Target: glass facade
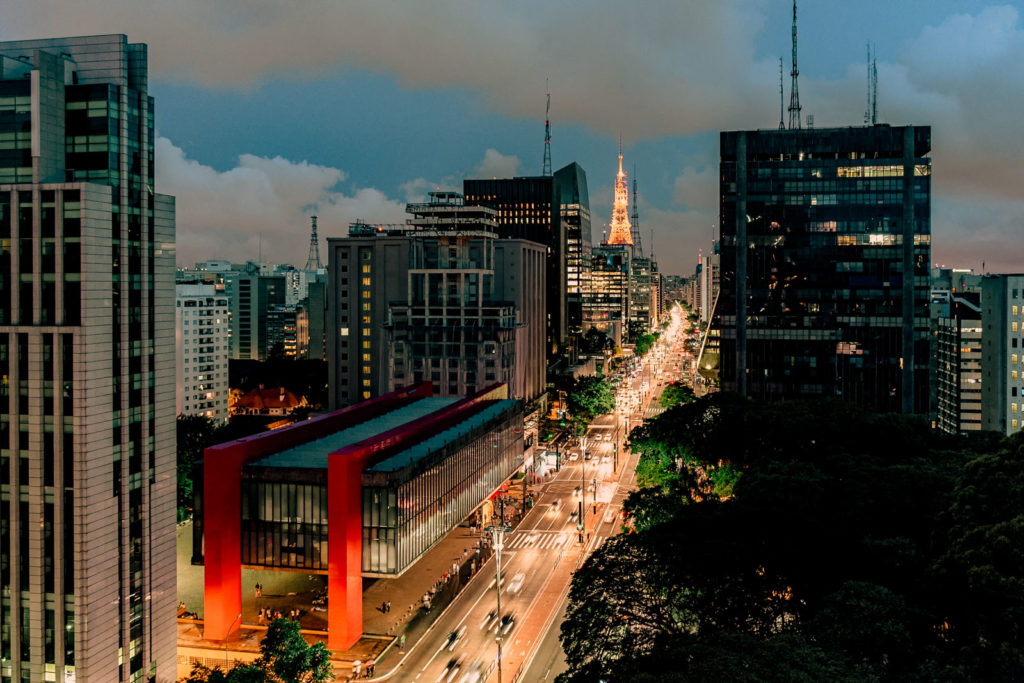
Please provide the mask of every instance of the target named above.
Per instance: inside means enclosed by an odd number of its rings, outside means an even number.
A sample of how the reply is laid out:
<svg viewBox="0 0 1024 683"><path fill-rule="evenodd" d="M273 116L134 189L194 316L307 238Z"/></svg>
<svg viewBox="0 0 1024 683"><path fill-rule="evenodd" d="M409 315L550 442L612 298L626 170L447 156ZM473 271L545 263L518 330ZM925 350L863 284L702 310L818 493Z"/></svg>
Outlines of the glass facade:
<svg viewBox="0 0 1024 683"><path fill-rule="evenodd" d="M877 411L902 410L904 344L914 345L913 396L909 397L915 413L928 411L928 326L930 227L930 128L895 128L881 125L861 128L760 131L721 134L721 291L712 326L720 335L720 373L723 390L739 390L738 374L743 372L747 395L767 400L803 396L835 396ZM737 213L746 215L746 244L738 245ZM745 289L745 316L739 321L737 292ZM910 291L910 318L904 316L905 292ZM745 269L739 266L738 246L744 250ZM904 235L913 239L904 250ZM905 291L904 276L913 278ZM742 136L745 153L738 150Z"/></svg>
<svg viewBox="0 0 1024 683"><path fill-rule="evenodd" d="M327 491L325 481L273 481L274 469L288 475L294 472L325 473L325 470L281 470L277 468L247 468L241 488L241 548L243 565L295 568L326 572L328 566L327 543Z"/></svg>

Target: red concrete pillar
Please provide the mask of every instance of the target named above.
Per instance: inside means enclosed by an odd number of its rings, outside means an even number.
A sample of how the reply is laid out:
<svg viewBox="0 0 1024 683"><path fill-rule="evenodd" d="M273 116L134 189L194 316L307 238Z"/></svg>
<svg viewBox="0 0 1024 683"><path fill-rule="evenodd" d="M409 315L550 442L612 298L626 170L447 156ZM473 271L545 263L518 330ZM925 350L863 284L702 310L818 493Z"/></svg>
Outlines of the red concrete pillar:
<svg viewBox="0 0 1024 683"><path fill-rule="evenodd" d="M362 452L330 453L328 460L328 647L332 651L346 650L354 646L362 635L362 587L361 564L362 538L362 472L366 458Z"/></svg>
<svg viewBox="0 0 1024 683"><path fill-rule="evenodd" d="M214 454L207 450L204 459L204 525L205 549L204 614L205 626L204 637L209 640L224 640L240 628L241 598L240 505L240 475L244 454L238 449L227 449Z"/></svg>

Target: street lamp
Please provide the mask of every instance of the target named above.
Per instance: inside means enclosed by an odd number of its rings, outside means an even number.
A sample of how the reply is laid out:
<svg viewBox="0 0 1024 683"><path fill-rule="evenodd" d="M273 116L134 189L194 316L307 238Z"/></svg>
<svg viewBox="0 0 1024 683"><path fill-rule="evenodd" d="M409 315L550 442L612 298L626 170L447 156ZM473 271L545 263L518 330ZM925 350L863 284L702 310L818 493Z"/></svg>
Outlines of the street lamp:
<svg viewBox="0 0 1024 683"><path fill-rule="evenodd" d="M239 613L230 625L228 630L225 636L224 643L225 665L225 671L227 671L228 665L228 658L227 651L228 641L231 632L235 623L239 622L242 617L242 613Z"/></svg>
<svg viewBox="0 0 1024 683"><path fill-rule="evenodd" d="M488 531L490 531L492 536L492 543L495 553L496 586L497 608L498 631L496 636L496 640L498 651L497 668L498 674L498 683L502 682L502 650L501 643L502 637L501 622L502 618L501 607L501 554L503 547L503 539L506 531L511 531L511 527L501 525L497 526L488 527Z"/></svg>

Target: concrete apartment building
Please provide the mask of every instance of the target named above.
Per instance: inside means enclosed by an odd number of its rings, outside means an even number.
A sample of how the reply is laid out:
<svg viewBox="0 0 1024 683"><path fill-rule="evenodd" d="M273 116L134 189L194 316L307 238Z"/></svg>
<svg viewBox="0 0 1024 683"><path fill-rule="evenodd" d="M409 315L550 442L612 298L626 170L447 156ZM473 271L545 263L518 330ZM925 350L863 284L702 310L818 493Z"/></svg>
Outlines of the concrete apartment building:
<svg viewBox="0 0 1024 683"><path fill-rule="evenodd" d="M176 410L178 415L194 415L206 417L221 423L227 420L229 391L228 380L229 311L228 298L213 285L195 284L176 284L175 333L177 365L180 376L176 388Z"/></svg>
<svg viewBox="0 0 1024 683"><path fill-rule="evenodd" d="M1007 435L1019 431L1024 425L1024 316L1024 274L983 275L981 286L981 379L982 429L997 431Z"/></svg>
<svg viewBox="0 0 1024 683"><path fill-rule="evenodd" d="M434 193L429 204L412 204L407 209L413 217L406 226L374 226L358 223L350 227L349 237L328 239L328 318L327 329L331 409L386 394L395 388L429 381L438 396L464 396L495 382L508 383L510 396L529 401L543 394L545 379L545 250L541 245L522 239L500 239L488 229L494 224L494 209L466 206L458 193Z"/></svg>
<svg viewBox="0 0 1024 683"><path fill-rule="evenodd" d="M5 379L0 399L0 677L5 681L173 681L176 673L175 485L174 198L153 192L154 102L147 92L147 47L118 34L56 39L0 42L0 168L0 238L14 247L0 258L0 371Z"/></svg>

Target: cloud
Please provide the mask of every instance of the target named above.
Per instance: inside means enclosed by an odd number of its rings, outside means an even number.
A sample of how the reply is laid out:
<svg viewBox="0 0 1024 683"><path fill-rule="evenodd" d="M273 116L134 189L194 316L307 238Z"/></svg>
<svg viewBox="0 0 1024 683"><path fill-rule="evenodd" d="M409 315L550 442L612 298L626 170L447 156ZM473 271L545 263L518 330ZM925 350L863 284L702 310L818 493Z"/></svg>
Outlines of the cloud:
<svg viewBox="0 0 1024 683"><path fill-rule="evenodd" d="M521 163L518 157L514 155L504 155L492 148L485 150L484 158L471 173L469 177L480 178L510 178L518 174Z"/></svg>
<svg viewBox="0 0 1024 683"><path fill-rule="evenodd" d="M341 188L348 175L343 170L276 157L268 158L243 153L234 168L221 172L188 157L167 138L158 137L155 146L155 178L157 191L176 196L178 260L181 265L220 256L234 260L255 259L260 255L267 261L303 265L307 252L310 215L318 215L319 235L323 237L346 235L348 224L356 219L385 223L404 222L404 204L373 188Z"/></svg>
<svg viewBox="0 0 1024 683"><path fill-rule="evenodd" d="M681 204L691 209L710 210L717 210L718 204L718 177L717 168L706 166L698 170L693 167L685 167L681 175L675 178L673 199L676 204Z"/></svg>

